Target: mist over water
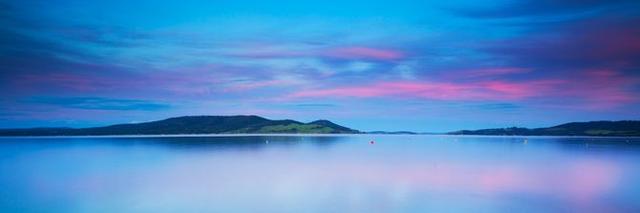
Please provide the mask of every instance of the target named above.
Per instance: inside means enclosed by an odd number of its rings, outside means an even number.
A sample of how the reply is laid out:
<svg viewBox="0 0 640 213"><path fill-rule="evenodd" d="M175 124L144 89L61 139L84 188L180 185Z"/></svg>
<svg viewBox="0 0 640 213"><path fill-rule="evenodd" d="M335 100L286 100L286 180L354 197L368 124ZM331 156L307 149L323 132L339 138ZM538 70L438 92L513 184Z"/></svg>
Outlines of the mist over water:
<svg viewBox="0 0 640 213"><path fill-rule="evenodd" d="M5 212L289 212L423 212L427 211L520 212L639 212L640 206L640 138L538 137L507 137L400 135L346 135L308 136L293 136L174 137L94 137L0 138L0 211Z"/></svg>

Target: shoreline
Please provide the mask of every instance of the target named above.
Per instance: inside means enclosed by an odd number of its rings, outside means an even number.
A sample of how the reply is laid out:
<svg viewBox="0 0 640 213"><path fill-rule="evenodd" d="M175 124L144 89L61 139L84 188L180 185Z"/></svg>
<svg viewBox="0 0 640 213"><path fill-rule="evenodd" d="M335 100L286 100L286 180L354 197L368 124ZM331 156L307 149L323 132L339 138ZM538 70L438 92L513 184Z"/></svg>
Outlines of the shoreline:
<svg viewBox="0 0 640 213"><path fill-rule="evenodd" d="M577 135L534 135L530 136L526 135L463 135L441 134L368 134L364 133L356 134L329 134L313 133L309 134L303 133L251 133L247 134L167 134L131 135L48 135L36 136L38 135L30 136L26 135L14 136L0 136L0 138L169 138L192 137L268 137L272 136L279 137L329 137L352 136L381 136L388 137L399 136L404 137L408 136L427 137L460 137L471 138L475 137L488 138L640 138L640 136L599 136Z"/></svg>

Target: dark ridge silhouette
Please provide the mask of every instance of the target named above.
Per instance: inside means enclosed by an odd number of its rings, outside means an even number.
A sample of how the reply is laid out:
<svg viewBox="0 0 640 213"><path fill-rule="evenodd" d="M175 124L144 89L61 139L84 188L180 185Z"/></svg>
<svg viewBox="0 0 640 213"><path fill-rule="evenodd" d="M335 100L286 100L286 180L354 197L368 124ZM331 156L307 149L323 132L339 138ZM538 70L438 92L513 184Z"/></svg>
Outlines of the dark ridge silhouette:
<svg viewBox="0 0 640 213"><path fill-rule="evenodd" d="M589 122L573 122L545 128L536 128L532 129L515 127L507 128L486 129L476 130L463 130L449 133L447 134L460 135L513 135L536 136L640 136L640 121L591 121Z"/></svg>
<svg viewBox="0 0 640 213"><path fill-rule="evenodd" d="M272 120L253 115L241 115L237 116L187 116L170 118L162 120L149 122L130 124L120 124L101 127L85 128L40 128L18 129L0 129L0 136L49 136L82 135L152 135L157 134L161 135L168 134L232 134L255 133L324 133L328 134L333 133L360 133L359 131L338 125L326 120L320 120L308 123L304 123L293 120Z"/></svg>

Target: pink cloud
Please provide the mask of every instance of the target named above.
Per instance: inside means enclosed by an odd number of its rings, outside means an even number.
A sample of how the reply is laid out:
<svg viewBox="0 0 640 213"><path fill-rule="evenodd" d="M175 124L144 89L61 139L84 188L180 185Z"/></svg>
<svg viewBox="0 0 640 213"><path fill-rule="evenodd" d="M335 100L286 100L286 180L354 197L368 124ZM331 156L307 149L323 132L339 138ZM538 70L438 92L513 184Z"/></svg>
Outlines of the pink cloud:
<svg viewBox="0 0 640 213"><path fill-rule="evenodd" d="M486 79L469 82L457 82L452 79L442 79L438 81L383 81L362 85L337 87L333 88L304 90L288 95L287 99L323 97L335 97L342 98L346 97L365 98L413 98L435 100L482 101L518 101L533 100L545 107L578 109L585 110L606 110L634 103L640 99L633 92L633 86L638 84L639 79L626 76L614 70L604 69L600 70L585 71L572 78L551 78L532 80L500 80ZM487 75L524 72L527 70L515 69L496 69L480 72Z"/></svg>
<svg viewBox="0 0 640 213"><path fill-rule="evenodd" d="M615 70L609 69L588 70L581 75L574 78L570 81L558 88L553 95L557 97L564 97L577 99L581 103L579 109L599 110L608 109L638 101L638 97L631 91L631 87L638 84L640 79L626 76Z"/></svg>
<svg viewBox="0 0 640 213"><path fill-rule="evenodd" d="M314 55L312 54L311 54L299 51L276 50L252 50L248 52L244 52L229 54L227 54L227 56L238 57L249 58L260 59L281 58L285 58L308 57Z"/></svg>
<svg viewBox="0 0 640 213"><path fill-rule="evenodd" d="M442 100L516 100L541 95L542 92L547 91L555 85L562 83L562 81L555 80L553 81L509 82L499 81L493 81L470 83L428 82L403 81L387 82L382 82L361 86L335 88L331 89L311 90L303 91L295 93L288 97L292 98L319 97L357 97L361 98L382 97L407 97L431 99Z"/></svg>
<svg viewBox="0 0 640 213"><path fill-rule="evenodd" d="M260 47L253 49L248 49L237 52L226 54L227 56L236 57L259 59L284 58L315 57L320 58L324 57L354 60L396 60L404 58L407 55L402 52L397 50L358 46L354 46L352 47L335 47L324 49L317 49L313 48L303 49L276 48L272 47Z"/></svg>
<svg viewBox="0 0 640 213"><path fill-rule="evenodd" d="M41 90L50 91L54 90L57 91L91 92L96 92L102 90L109 89L116 85L117 81L106 77L97 75L93 73L83 73L61 72L59 73L35 74L27 74L18 76L14 82L21 91L43 91Z"/></svg>
<svg viewBox="0 0 640 213"><path fill-rule="evenodd" d="M284 86L290 86L298 84L302 83L300 82L302 81L294 80L278 80L276 79L274 80L253 81L247 82L240 82L227 85L224 87L224 91L227 92L237 92L258 89L267 87Z"/></svg>
<svg viewBox="0 0 640 213"><path fill-rule="evenodd" d="M460 73L457 72L453 73L457 76L463 76L468 78L489 77L500 76L517 74L526 73L532 70L526 68L512 67L499 67L497 68L475 69L474 70L464 71Z"/></svg>
<svg viewBox="0 0 640 213"><path fill-rule="evenodd" d="M324 55L331 57L349 59L365 59L388 60L395 60L404 58L406 56L403 53L395 50L385 49L372 48L368 47L347 47L343 48L339 48L328 50Z"/></svg>

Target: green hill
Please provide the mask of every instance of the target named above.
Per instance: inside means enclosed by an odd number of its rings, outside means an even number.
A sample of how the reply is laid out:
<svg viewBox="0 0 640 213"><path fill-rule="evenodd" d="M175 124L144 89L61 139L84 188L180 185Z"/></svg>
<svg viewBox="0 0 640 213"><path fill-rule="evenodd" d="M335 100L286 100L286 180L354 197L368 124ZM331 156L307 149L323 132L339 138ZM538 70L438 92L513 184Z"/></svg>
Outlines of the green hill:
<svg viewBox="0 0 640 213"><path fill-rule="evenodd" d="M565 136L640 136L640 121L593 121L589 122L573 122L550 127L533 129L512 127L510 128L485 129L477 130L465 130L448 133L448 134L461 135L530 135Z"/></svg>
<svg viewBox="0 0 640 213"><path fill-rule="evenodd" d="M256 133L320 133L324 134L337 133L359 133L359 131L338 125L326 120L320 120L308 123L304 123L292 120L272 120L257 116L252 115L248 116L241 115L239 116L187 116L171 118L163 120L142 123L128 124L120 124L108 126L89 128L42 128L20 129L0 129L0 135L5 136L42 136L65 135L141 135L164 134L233 134Z"/></svg>

